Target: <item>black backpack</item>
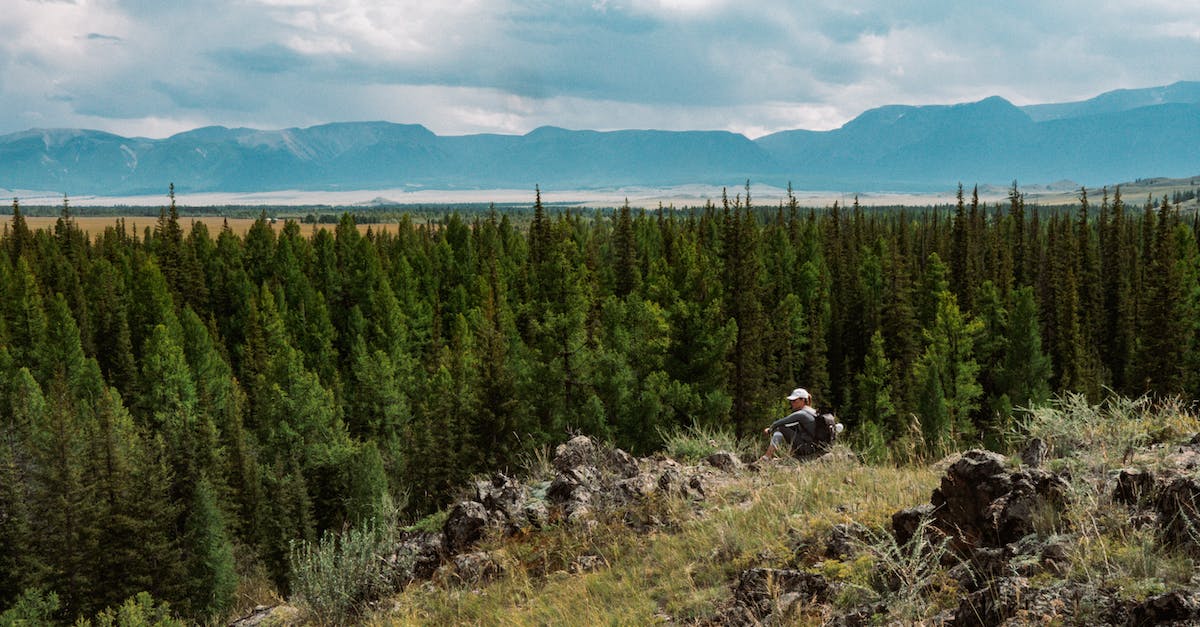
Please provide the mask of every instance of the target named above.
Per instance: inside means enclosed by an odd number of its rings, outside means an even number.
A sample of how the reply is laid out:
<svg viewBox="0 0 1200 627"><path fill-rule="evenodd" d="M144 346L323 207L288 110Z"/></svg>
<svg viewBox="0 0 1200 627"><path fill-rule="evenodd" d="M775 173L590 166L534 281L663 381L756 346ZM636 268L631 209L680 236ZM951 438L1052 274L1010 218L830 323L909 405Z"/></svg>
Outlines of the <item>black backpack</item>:
<svg viewBox="0 0 1200 627"><path fill-rule="evenodd" d="M831 413L818 413L809 427L802 422L792 427L785 427L781 428L790 444L793 455L798 456L812 455L826 452L831 448L836 439L837 433L837 418Z"/></svg>

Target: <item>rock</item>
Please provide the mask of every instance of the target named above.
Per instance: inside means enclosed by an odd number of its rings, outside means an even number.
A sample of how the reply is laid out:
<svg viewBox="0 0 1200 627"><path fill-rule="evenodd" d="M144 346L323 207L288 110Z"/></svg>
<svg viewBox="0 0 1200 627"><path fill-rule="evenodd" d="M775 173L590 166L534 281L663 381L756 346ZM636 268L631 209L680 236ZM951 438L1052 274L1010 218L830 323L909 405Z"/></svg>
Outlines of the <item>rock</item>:
<svg viewBox="0 0 1200 627"><path fill-rule="evenodd" d="M443 549L447 555L454 555L462 552L471 546L481 538L490 519L488 512L482 504L474 501L461 501L452 508L443 527Z"/></svg>
<svg viewBox="0 0 1200 627"><path fill-rule="evenodd" d="M1070 493L1070 485L1059 476L1037 469L1029 469L1009 476L1010 491L992 503L987 512L994 516L996 541L1001 545L1013 542L1035 531L1036 516L1060 512ZM1049 513L1044 508L1052 508Z"/></svg>
<svg viewBox="0 0 1200 627"><path fill-rule="evenodd" d="M1113 494L1113 501L1135 506L1143 503L1143 499L1149 499L1156 478L1152 472L1134 468L1126 468L1119 472Z"/></svg>
<svg viewBox="0 0 1200 627"><path fill-rule="evenodd" d="M725 472L732 472L741 469L742 465L741 461L734 453L723 451L719 451L709 455L705 461L714 467Z"/></svg>
<svg viewBox="0 0 1200 627"><path fill-rule="evenodd" d="M740 608L754 620L759 621L769 615L780 605L777 601L786 595L793 594L792 605L802 602L826 603L830 598L830 585L821 575L792 570L761 568L754 568L743 571L740 575L734 597L736 606Z"/></svg>
<svg viewBox="0 0 1200 627"><path fill-rule="evenodd" d="M655 481L650 477L646 475L638 475L634 477L620 480L616 484L617 489L626 500L633 501L639 500L649 496L655 492L657 488Z"/></svg>
<svg viewBox="0 0 1200 627"><path fill-rule="evenodd" d="M691 500L695 501L704 500L706 495L703 483L699 475L692 475L688 481L685 489L684 487L684 495Z"/></svg>
<svg viewBox="0 0 1200 627"><path fill-rule="evenodd" d="M1033 468L1039 468L1043 463L1048 452L1048 446L1046 442L1040 438L1033 438L1025 445L1020 454L1023 464Z"/></svg>
<svg viewBox="0 0 1200 627"><path fill-rule="evenodd" d="M441 554L444 544L444 538L442 533L415 532L402 535L398 544L390 556L386 558L399 582L405 582L430 579L441 563Z"/></svg>
<svg viewBox="0 0 1200 627"><path fill-rule="evenodd" d="M855 553L854 542L862 538L856 526L842 523L833 526L830 530L824 548L824 556L831 559L845 560Z"/></svg>
<svg viewBox="0 0 1200 627"><path fill-rule="evenodd" d="M1028 588L1028 580L1020 577L992 579L990 585L963 598L955 615L953 623L954 627L986 627L999 624L1012 617L1022 608L1021 602L1024 591Z"/></svg>
<svg viewBox="0 0 1200 627"><path fill-rule="evenodd" d="M462 585L470 587L485 584L493 580L505 571L502 566L489 552L471 552L454 556L451 561L453 577ZM444 576L451 573L443 573Z"/></svg>
<svg viewBox="0 0 1200 627"><path fill-rule="evenodd" d="M574 437L567 442L558 446L552 463L555 469L561 472L566 472L573 468L588 465L594 465L596 454L596 445L590 437L580 435Z"/></svg>
<svg viewBox="0 0 1200 627"><path fill-rule="evenodd" d="M1200 483L1196 478L1187 476L1175 476L1159 484L1154 494L1154 506L1159 516L1160 525L1168 542L1178 543L1197 542L1195 526L1200 519Z"/></svg>
<svg viewBox="0 0 1200 627"><path fill-rule="evenodd" d="M682 476L678 470L669 467L661 474L657 482L659 490L667 494L674 494L681 491L683 480Z"/></svg>
<svg viewBox="0 0 1200 627"><path fill-rule="evenodd" d="M893 514L892 519L893 534L898 545L906 545L915 535L922 520L931 516L934 510L933 506L929 504L923 504L918 506L901 510Z"/></svg>
<svg viewBox="0 0 1200 627"><path fill-rule="evenodd" d="M260 605L255 607L251 613L229 624L229 627L281 627L297 625L301 624L300 610L293 606L284 604L270 606Z"/></svg>
<svg viewBox="0 0 1200 627"><path fill-rule="evenodd" d="M623 450L615 447L608 455L608 466L615 475L626 479L636 477L639 472L639 467L636 459L631 455Z"/></svg>
<svg viewBox="0 0 1200 627"><path fill-rule="evenodd" d="M577 574L582 573L591 572L607 566L607 562L603 557L596 555L584 555L575 559L568 567L568 572Z"/></svg>
<svg viewBox="0 0 1200 627"><path fill-rule="evenodd" d="M498 472L488 481L476 482L476 500L484 505L487 511L504 526L507 533L514 534L526 527L528 523L524 511L525 505L530 496L528 487Z"/></svg>
<svg viewBox="0 0 1200 627"><path fill-rule="evenodd" d="M549 512L545 503L539 500L528 500L522 510L526 522L532 529L541 529L545 527L549 520Z"/></svg>
<svg viewBox="0 0 1200 627"><path fill-rule="evenodd" d="M1039 515L1060 512L1070 493L1070 484L1062 477L1034 468L1009 473L1005 466L1006 458L996 453L976 449L965 453L949 467L938 488L934 490L931 500L934 509L932 526L953 538L954 546L960 553L979 546L999 547L1014 541L1033 531Z"/></svg>
<svg viewBox="0 0 1200 627"><path fill-rule="evenodd" d="M1200 619L1200 599L1195 592L1187 591L1175 591L1152 597L1130 609L1129 614L1128 624L1136 627L1166 624L1193 624Z"/></svg>

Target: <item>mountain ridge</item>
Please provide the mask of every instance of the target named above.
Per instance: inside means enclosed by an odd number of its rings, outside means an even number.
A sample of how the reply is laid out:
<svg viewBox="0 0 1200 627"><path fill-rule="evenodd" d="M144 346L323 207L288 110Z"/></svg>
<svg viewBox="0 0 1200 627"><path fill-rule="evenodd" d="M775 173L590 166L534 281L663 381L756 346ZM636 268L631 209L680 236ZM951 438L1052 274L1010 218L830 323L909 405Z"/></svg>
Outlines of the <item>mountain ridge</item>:
<svg viewBox="0 0 1200 627"><path fill-rule="evenodd" d="M1066 179L1092 184L1154 176L1181 177L1200 171L1200 154L1187 148L1200 142L1200 83L1182 82L1163 87L1107 92L1087 101L1018 107L1000 96L949 105L884 105L863 112L839 128L825 131L787 130L752 139L738 133L716 130L672 131L640 129L601 131L542 126L522 135L482 134L441 136L422 125L382 121L340 122L273 130L208 125L156 140L85 129L30 129L0 136L0 187L98 195L158 194L171 181L180 192L235 192L398 188L471 189L546 187L589 189L605 187L735 183L746 179L781 186L791 182L798 189L830 189L926 191L960 183L1003 184L1011 181L1044 182Z"/></svg>

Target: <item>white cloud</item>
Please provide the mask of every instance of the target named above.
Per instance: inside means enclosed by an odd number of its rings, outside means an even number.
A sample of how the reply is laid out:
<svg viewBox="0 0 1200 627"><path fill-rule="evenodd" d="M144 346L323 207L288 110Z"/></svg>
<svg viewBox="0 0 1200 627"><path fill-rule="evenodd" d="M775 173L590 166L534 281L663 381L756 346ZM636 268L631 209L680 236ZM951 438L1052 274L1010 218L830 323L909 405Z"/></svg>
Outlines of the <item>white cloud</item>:
<svg viewBox="0 0 1200 627"><path fill-rule="evenodd" d="M729 0L596 0L562 3L533 0L438 2L415 0L229 0L214 8L212 0L90 0L74 4L10 0L0 15L0 133L36 126L81 126L156 137L201 124L247 125L275 128L354 119L423 123L438 133L498 132L520 133L545 124L574 128L672 128L727 129L755 136L787 128L834 128L865 109L890 103L922 104L977 100L997 93L1019 104L1082 99L1107 90L1200 79L1200 5L1167 0L1132 3L1014 1L1010 3L869 2L763 0L751 6Z"/></svg>

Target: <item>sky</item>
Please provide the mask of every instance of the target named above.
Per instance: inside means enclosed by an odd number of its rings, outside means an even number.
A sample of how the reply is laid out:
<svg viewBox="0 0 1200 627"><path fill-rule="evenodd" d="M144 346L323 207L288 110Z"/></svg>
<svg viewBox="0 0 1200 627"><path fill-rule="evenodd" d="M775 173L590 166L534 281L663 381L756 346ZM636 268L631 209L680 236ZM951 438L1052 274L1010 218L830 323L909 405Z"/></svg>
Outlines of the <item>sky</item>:
<svg viewBox="0 0 1200 627"><path fill-rule="evenodd" d="M1055 0L960 1L878 0L583 0L0 0L0 135L30 128L87 128L155 139L205 125L275 129L336 122L376 120L422 124L441 136L481 133L523 134L545 124L574 129L730 130L755 138L781 129L835 129L865 110L888 104L949 104L999 95L1018 105L1082 100L1113 89L1147 87L1200 78L1200 3L1189 0Z"/></svg>

